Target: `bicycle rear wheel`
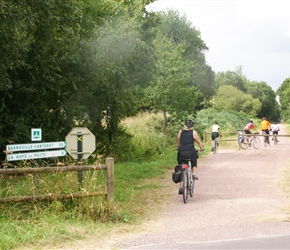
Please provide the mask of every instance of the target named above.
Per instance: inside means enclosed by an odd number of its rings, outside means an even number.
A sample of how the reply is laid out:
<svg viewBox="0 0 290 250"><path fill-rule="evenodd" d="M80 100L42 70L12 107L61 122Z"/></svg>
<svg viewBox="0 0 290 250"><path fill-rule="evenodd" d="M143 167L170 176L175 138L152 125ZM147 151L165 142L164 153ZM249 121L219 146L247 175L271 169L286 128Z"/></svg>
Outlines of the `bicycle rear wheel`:
<svg viewBox="0 0 290 250"><path fill-rule="evenodd" d="M264 140L264 147L265 147L269 146L270 148L270 142L269 138L265 137Z"/></svg>
<svg viewBox="0 0 290 250"><path fill-rule="evenodd" d="M194 192L194 184L195 180L191 178L190 192L190 197L192 197Z"/></svg>
<svg viewBox="0 0 290 250"><path fill-rule="evenodd" d="M244 149L244 150L248 148L249 144L249 140L247 136L243 136L245 137L242 137L240 144L241 148Z"/></svg>
<svg viewBox="0 0 290 250"><path fill-rule="evenodd" d="M274 144L277 145L278 143L278 141L277 136L274 136Z"/></svg>
<svg viewBox="0 0 290 250"><path fill-rule="evenodd" d="M216 154L217 152L217 138L215 138L214 142L213 153Z"/></svg>
<svg viewBox="0 0 290 250"><path fill-rule="evenodd" d="M189 178L188 177L188 173L187 169L183 169L183 200L186 205L188 198L188 182Z"/></svg>
<svg viewBox="0 0 290 250"><path fill-rule="evenodd" d="M258 137L254 137L252 140L253 147L256 149L258 149L260 146L260 139Z"/></svg>

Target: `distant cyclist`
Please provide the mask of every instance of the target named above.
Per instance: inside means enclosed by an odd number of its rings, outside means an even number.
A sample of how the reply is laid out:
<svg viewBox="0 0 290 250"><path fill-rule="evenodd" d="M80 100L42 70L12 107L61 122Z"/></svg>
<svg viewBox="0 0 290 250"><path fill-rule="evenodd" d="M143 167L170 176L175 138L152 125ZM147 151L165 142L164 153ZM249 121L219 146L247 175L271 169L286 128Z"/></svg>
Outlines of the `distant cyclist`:
<svg viewBox="0 0 290 250"><path fill-rule="evenodd" d="M265 118L267 117L263 117L261 124L260 122L261 130L267 134L269 134L271 130L271 126L270 122ZM267 137L267 139L269 143L269 138L267 135L266 139Z"/></svg>
<svg viewBox="0 0 290 250"><path fill-rule="evenodd" d="M258 133L257 129L256 129L252 120L250 120L246 125L244 129L244 132L247 134L251 134L251 131L249 130L253 129Z"/></svg>
<svg viewBox="0 0 290 250"><path fill-rule="evenodd" d="M214 141L215 139L220 137L221 136L221 132L220 125L219 127L217 120L212 127L211 138L212 136L212 147L211 151L213 151L214 143ZM217 145L218 147L219 143L219 141Z"/></svg>
<svg viewBox="0 0 290 250"><path fill-rule="evenodd" d="M276 123L275 121L273 125L271 125L271 129L273 133L274 136L274 134L278 135L278 131L280 131L280 128L278 124L277 125L277 121ZM271 139L274 140L274 138Z"/></svg>

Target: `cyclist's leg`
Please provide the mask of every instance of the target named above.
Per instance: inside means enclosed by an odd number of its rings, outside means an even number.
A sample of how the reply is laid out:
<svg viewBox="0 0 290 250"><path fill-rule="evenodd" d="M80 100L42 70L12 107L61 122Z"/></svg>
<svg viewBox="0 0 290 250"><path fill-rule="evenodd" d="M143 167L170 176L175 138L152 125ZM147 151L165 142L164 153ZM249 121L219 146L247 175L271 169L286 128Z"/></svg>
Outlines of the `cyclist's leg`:
<svg viewBox="0 0 290 250"><path fill-rule="evenodd" d="M252 136L248 136L248 144L250 145L252 141ZM245 133L251 135L252 134L250 130L245 130Z"/></svg>
<svg viewBox="0 0 290 250"><path fill-rule="evenodd" d="M197 155L195 159L191 159L192 171L192 177L194 180L198 180L197 171Z"/></svg>
<svg viewBox="0 0 290 250"><path fill-rule="evenodd" d="M270 144L270 140L268 135L267 137L267 141L269 145ZM266 130L266 134L269 135L270 134L269 130Z"/></svg>
<svg viewBox="0 0 290 250"><path fill-rule="evenodd" d="M273 131L274 138L273 139L277 141L275 142L279 142L278 139L277 135L278 137L278 131Z"/></svg>

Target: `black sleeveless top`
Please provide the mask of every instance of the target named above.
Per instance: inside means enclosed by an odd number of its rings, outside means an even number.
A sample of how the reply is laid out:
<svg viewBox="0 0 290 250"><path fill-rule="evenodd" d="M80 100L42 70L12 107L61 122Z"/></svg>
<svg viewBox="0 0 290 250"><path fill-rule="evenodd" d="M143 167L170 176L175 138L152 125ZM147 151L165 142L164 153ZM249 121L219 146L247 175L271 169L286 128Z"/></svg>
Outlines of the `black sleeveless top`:
<svg viewBox="0 0 290 250"><path fill-rule="evenodd" d="M182 151L189 151L194 150L195 152L194 145L194 141L195 141L193 137L193 130L183 130L181 131L180 140L180 145L179 150Z"/></svg>

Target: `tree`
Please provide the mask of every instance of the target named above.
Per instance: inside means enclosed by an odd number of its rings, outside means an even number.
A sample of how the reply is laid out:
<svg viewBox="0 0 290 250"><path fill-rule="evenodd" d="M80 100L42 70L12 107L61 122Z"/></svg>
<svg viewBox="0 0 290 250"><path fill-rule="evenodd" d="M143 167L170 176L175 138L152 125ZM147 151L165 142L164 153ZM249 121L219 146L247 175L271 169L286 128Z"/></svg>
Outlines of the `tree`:
<svg viewBox="0 0 290 250"><path fill-rule="evenodd" d="M19 143L30 140L30 127L39 127L43 128L43 140L61 140L76 123L83 122L93 108L95 102L89 103L89 100L94 100L100 97L91 95L94 93L103 93L98 89L106 89L105 95L99 98L104 103L97 108L100 114L91 113L92 122L87 125L101 124L103 117L101 113L114 106L114 111L108 117L113 120L114 124L121 118L125 116L124 107L129 107L126 115L131 115L136 99L134 95L137 76L136 64L141 63L144 49L140 49L134 45L143 39L131 34L138 33L130 23L140 21L139 26L143 17L145 7L151 0L122 1L110 0L97 0L77 1L73 0L61 1L54 0L48 1L28 0L18 1L9 1L3 0L0 4L0 49L3 59L0 63L0 107L2 118L0 136L2 149L7 144L7 140ZM123 47L128 53L123 56L119 53L119 64L114 66L114 49L120 45L117 40L106 47L108 54L104 54L100 46L98 50L92 46L99 46L95 41L102 41L101 37L97 37L105 22L115 21L123 15L131 26L122 23L130 36L125 40L127 34L122 34L121 38ZM114 89L116 96L107 94ZM122 95L128 95L125 101ZM113 34L118 35L118 30ZM103 68L100 66L101 59ZM129 41L129 37L134 39Z"/></svg>
<svg viewBox="0 0 290 250"><path fill-rule="evenodd" d="M163 127L163 132L165 132L167 124L168 114L174 119L182 120L189 114L194 115L199 103L205 98L215 93L209 88L204 87L213 84L213 73L210 68L205 63L204 52L207 48L200 36L200 34L184 16L180 16L177 11L158 12L159 21L156 27L156 32L157 36L154 41L154 49L156 61L154 74L150 85L145 92L150 107L156 111L162 111L164 116Z"/></svg>
<svg viewBox="0 0 290 250"><path fill-rule="evenodd" d="M241 66L238 66L235 71L218 72L215 77L215 82L218 89L220 86L229 85L233 86L240 90L244 92L246 92L246 84L247 80L245 76L243 75Z"/></svg>
<svg viewBox="0 0 290 250"><path fill-rule="evenodd" d="M218 110L226 110L241 111L254 117L257 115L260 110L261 106L261 102L256 98L253 98L251 95L243 93L242 91L233 86L229 85L224 85L219 88L216 97L215 96L214 108Z"/></svg>
<svg viewBox="0 0 290 250"><path fill-rule="evenodd" d="M246 93L250 94L255 98L259 99L262 105L260 110L257 115L259 118L266 117L270 120L273 121L278 121L280 118L280 107L276 99L276 94L268 84L264 82L248 82L246 86L247 90Z"/></svg>
<svg viewBox="0 0 290 250"><path fill-rule="evenodd" d="M162 18L161 17L160 31L165 37L174 44L182 46L183 50L182 54L184 58L188 63L189 69L191 76L188 84L194 86L202 93L202 97L208 99L215 94L214 79L214 73L209 65L206 64L204 52L208 50L208 48L205 43L201 38L201 34L188 19L186 15L181 15L178 11L170 10L166 12L161 12Z"/></svg>
<svg viewBox="0 0 290 250"><path fill-rule="evenodd" d="M182 52L183 50L181 46L177 46L168 41L164 36L163 39L159 38L156 40L155 51L158 59L156 65L155 64L157 70L154 79L146 90L146 96L149 101L151 107L156 111L162 111L164 119L163 122L162 131L165 132L167 125L167 113L174 115L175 114L179 113L180 115L186 112L193 112L195 108L195 104L198 94L197 88L188 85L188 80L190 76L186 62L182 56Z"/></svg>
<svg viewBox="0 0 290 250"><path fill-rule="evenodd" d="M281 106L282 115L284 120L288 121L290 118L290 78L286 78L276 92L279 97L279 99Z"/></svg>

